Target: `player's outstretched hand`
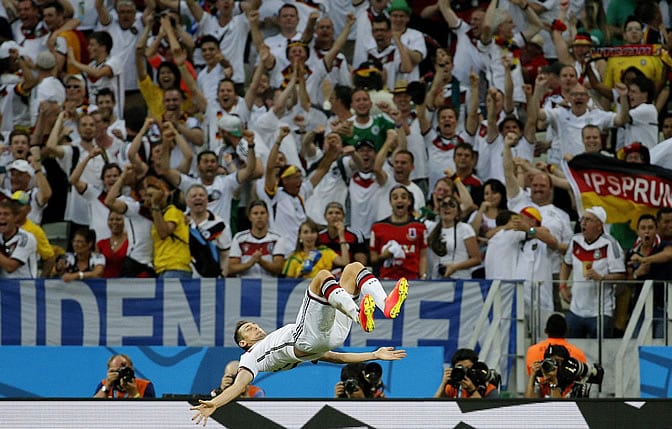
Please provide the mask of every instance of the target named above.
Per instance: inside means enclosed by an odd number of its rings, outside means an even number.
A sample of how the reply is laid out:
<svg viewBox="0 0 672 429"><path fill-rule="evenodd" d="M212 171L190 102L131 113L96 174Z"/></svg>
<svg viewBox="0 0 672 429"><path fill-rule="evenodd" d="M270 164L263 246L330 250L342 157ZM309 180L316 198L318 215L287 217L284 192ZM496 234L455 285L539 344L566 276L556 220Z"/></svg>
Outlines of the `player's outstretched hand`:
<svg viewBox="0 0 672 429"><path fill-rule="evenodd" d="M374 352L375 358L381 360L399 360L407 356L406 351L402 349L396 350L392 347L381 347Z"/></svg>
<svg viewBox="0 0 672 429"><path fill-rule="evenodd" d="M199 411L192 417L192 421L197 425L201 423L205 426L210 415L212 415L217 408L212 401L207 401L199 400L199 405L192 407L189 409Z"/></svg>

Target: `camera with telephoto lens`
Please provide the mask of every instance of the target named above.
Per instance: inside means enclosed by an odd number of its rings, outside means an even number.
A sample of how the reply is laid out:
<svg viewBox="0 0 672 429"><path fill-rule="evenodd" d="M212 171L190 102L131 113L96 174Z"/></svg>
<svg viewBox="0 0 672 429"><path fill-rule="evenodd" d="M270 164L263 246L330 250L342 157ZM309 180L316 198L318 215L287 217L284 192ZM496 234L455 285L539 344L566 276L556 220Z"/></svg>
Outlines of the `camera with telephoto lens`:
<svg viewBox="0 0 672 429"><path fill-rule="evenodd" d="M348 394L352 394L357 390L359 389L359 382L360 381L355 378L350 378L346 380L345 379L344 386L345 392Z"/></svg>
<svg viewBox="0 0 672 429"><path fill-rule="evenodd" d="M557 362L555 359L551 358L545 358L542 362L541 364L541 368L544 373L548 373L556 369L557 367Z"/></svg>
<svg viewBox="0 0 672 429"><path fill-rule="evenodd" d="M123 382L129 383L133 381L135 377L133 368L125 366L121 366L117 371L119 375L118 380L117 378L116 384L119 385Z"/></svg>
<svg viewBox="0 0 672 429"><path fill-rule="evenodd" d="M604 377L604 369L597 363L592 365L586 364L574 358L569 358L563 362L558 371L558 381L567 385L573 382L595 384L601 384Z"/></svg>

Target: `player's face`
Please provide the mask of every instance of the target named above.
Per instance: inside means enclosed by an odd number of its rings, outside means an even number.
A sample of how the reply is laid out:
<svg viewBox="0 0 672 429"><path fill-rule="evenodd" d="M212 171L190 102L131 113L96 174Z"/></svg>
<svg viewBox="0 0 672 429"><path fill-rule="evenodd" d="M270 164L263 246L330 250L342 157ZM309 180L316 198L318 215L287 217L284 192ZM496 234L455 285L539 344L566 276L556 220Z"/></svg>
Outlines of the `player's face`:
<svg viewBox="0 0 672 429"><path fill-rule="evenodd" d="M344 218L344 214L343 213L340 209L336 207L332 207L327 210L325 214L325 221L326 219L328 225L332 225L336 223L337 222L343 222Z"/></svg>
<svg viewBox="0 0 672 429"><path fill-rule="evenodd" d="M260 206L254 206L250 211L248 217L254 229L264 229L268 224L268 212L264 206L258 205Z"/></svg>
<svg viewBox="0 0 672 429"><path fill-rule="evenodd" d="M0 210L0 233L4 234L7 233L12 233L14 229L15 221L14 215L10 209L2 207Z"/></svg>
<svg viewBox="0 0 672 429"><path fill-rule="evenodd" d="M265 331L258 325L252 322L249 322L242 325L239 329L240 336L241 340L249 344L253 344L258 341L264 338L266 335Z"/></svg>

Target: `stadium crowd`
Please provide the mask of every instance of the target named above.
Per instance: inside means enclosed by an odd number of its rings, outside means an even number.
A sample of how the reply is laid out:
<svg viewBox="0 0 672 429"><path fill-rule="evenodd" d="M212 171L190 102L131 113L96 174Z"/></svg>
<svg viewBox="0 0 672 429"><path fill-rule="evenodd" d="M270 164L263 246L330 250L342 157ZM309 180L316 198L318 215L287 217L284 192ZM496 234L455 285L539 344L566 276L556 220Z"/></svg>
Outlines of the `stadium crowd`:
<svg viewBox="0 0 672 429"><path fill-rule="evenodd" d="M501 0L497 1L315 0L116 0L6 0L0 6L0 124L2 183L0 207L1 278L59 277L65 281L117 277L218 277L234 276L311 278L323 268L337 273L351 261L374 266L381 279L520 279L525 279L529 299L532 282L544 281L539 306L550 314L564 300L571 303L568 318L570 336L596 335L597 281L671 279L672 207L632 214L632 224L611 224L600 202L578 214L566 162L586 153L621 159L626 163L672 167L672 116L668 115L671 13L667 2L623 0ZM624 328L630 300L638 290L607 284L604 290L605 333ZM40 225L67 224L68 249L52 246ZM664 297L655 295L656 307L662 311Z"/></svg>

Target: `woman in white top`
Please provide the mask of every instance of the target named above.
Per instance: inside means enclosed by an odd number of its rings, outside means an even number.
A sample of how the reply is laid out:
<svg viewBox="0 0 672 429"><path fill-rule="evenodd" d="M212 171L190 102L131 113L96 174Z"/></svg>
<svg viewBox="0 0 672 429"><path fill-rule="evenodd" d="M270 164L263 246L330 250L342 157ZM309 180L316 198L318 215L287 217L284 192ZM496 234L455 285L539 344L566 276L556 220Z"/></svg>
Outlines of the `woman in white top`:
<svg viewBox="0 0 672 429"><path fill-rule="evenodd" d="M480 264L481 258L475 232L469 224L459 221L460 215L459 203L456 197L452 196L443 199L439 205L439 220L431 230L428 239L431 278L436 279L446 278L461 279L471 279L470 268Z"/></svg>

